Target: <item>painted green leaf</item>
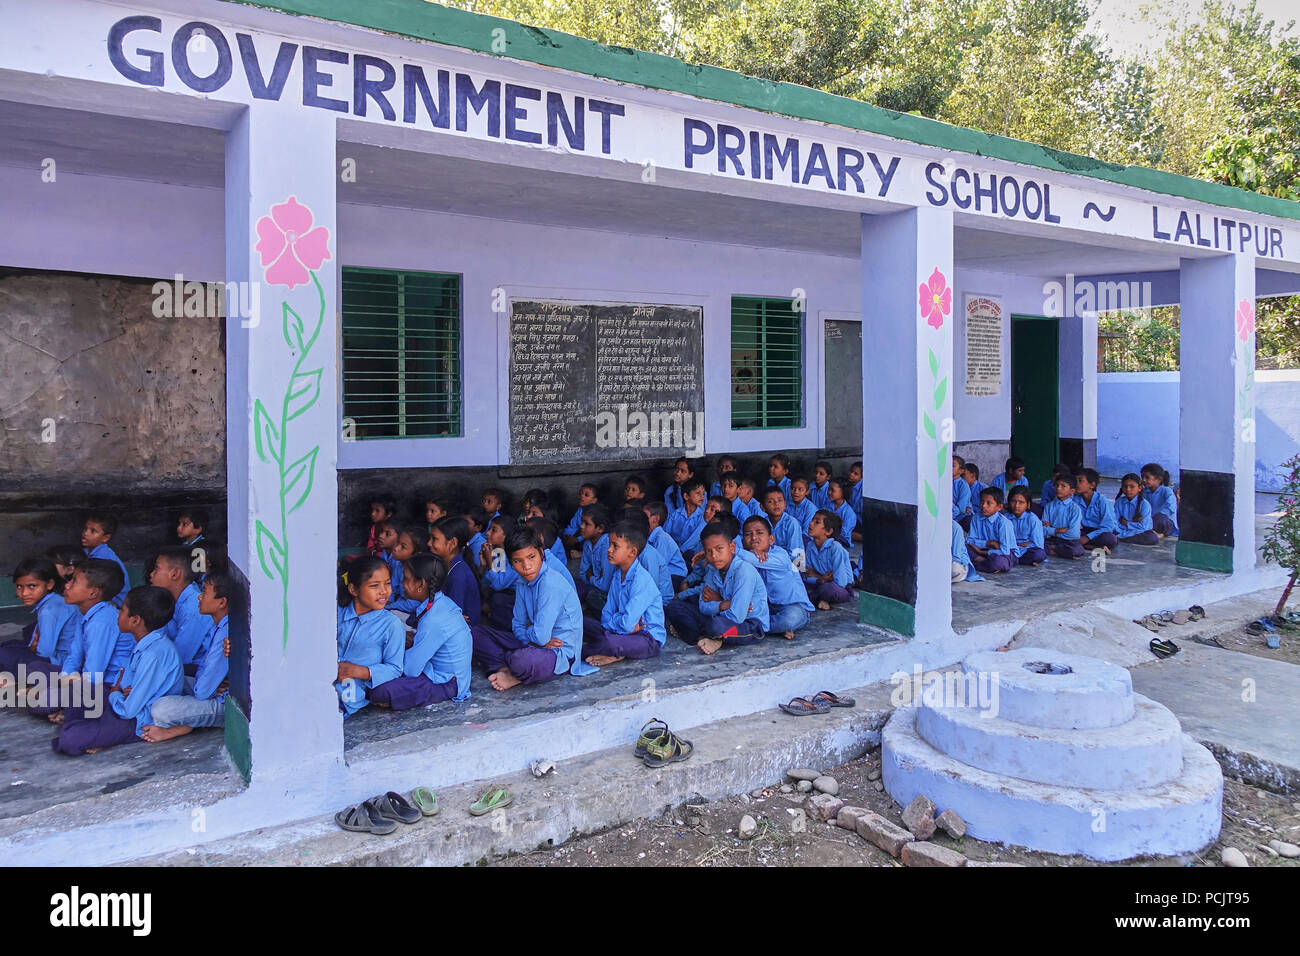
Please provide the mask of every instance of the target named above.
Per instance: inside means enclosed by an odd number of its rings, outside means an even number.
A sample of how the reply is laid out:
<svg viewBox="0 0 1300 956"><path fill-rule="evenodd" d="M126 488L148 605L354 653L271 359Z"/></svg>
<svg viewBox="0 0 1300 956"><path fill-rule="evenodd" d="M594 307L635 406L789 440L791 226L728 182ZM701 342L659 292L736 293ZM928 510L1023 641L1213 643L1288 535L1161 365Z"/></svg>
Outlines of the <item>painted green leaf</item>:
<svg viewBox="0 0 1300 956"><path fill-rule="evenodd" d="M935 423L927 413L923 411L923 426L926 433L931 439L936 439L936 432Z"/></svg>
<svg viewBox="0 0 1300 956"><path fill-rule="evenodd" d="M934 393L934 398L936 410L942 407L946 393L948 380L946 375L938 384L935 388Z"/></svg>
<svg viewBox="0 0 1300 956"><path fill-rule="evenodd" d="M937 376L939 368L939 361L933 349L929 349L929 366L931 371L932 377Z"/></svg>
<svg viewBox="0 0 1300 956"><path fill-rule="evenodd" d="M286 303L282 303L282 327L284 339L291 350L303 350L303 319Z"/></svg>
<svg viewBox="0 0 1300 956"><path fill-rule="evenodd" d="M254 406L254 424L256 452L263 462L275 461L280 464L280 437L279 432L270 415L260 399L256 399Z"/></svg>
<svg viewBox="0 0 1300 956"><path fill-rule="evenodd" d="M287 502L292 501L285 514L290 516L304 503L310 494L314 483L314 468L319 450L318 445L304 456L287 467L283 481L283 499Z"/></svg>
<svg viewBox="0 0 1300 956"><path fill-rule="evenodd" d="M948 452L949 444L945 442L938 447L937 457L938 473L941 482L944 474L950 470L951 464Z"/></svg>
<svg viewBox="0 0 1300 956"><path fill-rule="evenodd" d="M322 370L318 368L307 372L300 372L294 375L290 383L287 404L286 422L291 421L309 410L317 401L320 394Z"/></svg>
<svg viewBox="0 0 1300 956"><path fill-rule="evenodd" d="M286 576L285 555L283 547L275 536L261 521L257 519L255 523L256 541L256 548L260 565L269 579L283 581Z"/></svg>
<svg viewBox="0 0 1300 956"><path fill-rule="evenodd" d="M937 517L937 502L934 489L927 479L925 482L925 501L927 510L932 517Z"/></svg>

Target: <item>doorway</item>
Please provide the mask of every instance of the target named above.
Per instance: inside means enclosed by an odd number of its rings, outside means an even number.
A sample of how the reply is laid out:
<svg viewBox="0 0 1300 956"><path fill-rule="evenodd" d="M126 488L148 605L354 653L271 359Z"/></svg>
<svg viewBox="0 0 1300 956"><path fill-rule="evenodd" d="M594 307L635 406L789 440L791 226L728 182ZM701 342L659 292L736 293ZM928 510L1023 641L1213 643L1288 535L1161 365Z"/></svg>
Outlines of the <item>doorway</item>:
<svg viewBox="0 0 1300 956"><path fill-rule="evenodd" d="M1059 458L1059 319L1048 317L1013 315L1011 331L1011 454L1024 460L1031 490L1036 492L1041 484L1050 477L1052 468Z"/></svg>

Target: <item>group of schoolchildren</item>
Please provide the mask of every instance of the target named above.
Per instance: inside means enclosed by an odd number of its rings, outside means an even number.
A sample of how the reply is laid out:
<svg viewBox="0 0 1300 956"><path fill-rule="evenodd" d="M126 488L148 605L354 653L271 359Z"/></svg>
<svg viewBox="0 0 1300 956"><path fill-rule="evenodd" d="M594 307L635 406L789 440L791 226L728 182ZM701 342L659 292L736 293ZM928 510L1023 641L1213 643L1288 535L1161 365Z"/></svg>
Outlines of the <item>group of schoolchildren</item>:
<svg viewBox="0 0 1300 956"><path fill-rule="evenodd" d="M596 483L581 484L576 509L565 524L544 490L526 492L517 518L504 514L505 494L495 487L481 492L481 507L458 511L443 497L430 498L419 527L404 527L394 520L395 501L381 498L370 502L371 526L364 553L345 559L339 579L337 694L345 716L372 704L397 710L470 697L471 664L481 665L496 691L549 681L563 674L585 675L619 661L657 657L670 633L709 654L777 634L791 640L816 610L851 601L854 578L849 555L861 502L861 463L855 464L846 479L834 476L830 463L818 462L811 478L791 476L788 456L771 456L766 484L741 475L733 457L722 456L711 488L689 459L679 459L662 500L647 498L644 478L627 477L619 501L602 501Z"/></svg>
<svg viewBox="0 0 1300 956"><path fill-rule="evenodd" d="M223 725L229 656L228 619L235 586L230 574L216 566L205 531L209 519L205 509L193 508L180 514L176 531L178 543L160 548L148 564L148 584L130 588L126 567L110 546L118 524L112 514L92 513L84 521L80 546L60 546L20 561L12 576L19 601L32 610L34 619L16 640L0 645L0 686L14 682L13 692L26 711L60 727L52 746L56 752L78 755L137 740L155 743L186 734L195 728Z"/></svg>
<svg viewBox="0 0 1300 956"><path fill-rule="evenodd" d="M1156 462L1143 465L1140 474L1130 473L1121 477L1120 490L1113 500L1097 492L1101 476L1092 468L1071 469L1067 464L1056 464L1050 479L1043 483L1039 503L1033 503L1024 461L1014 456L1006 460L1004 472L987 485L981 483L978 466L953 455L952 582L977 579L976 572L1005 573L1017 566L1038 566L1052 556L1072 560L1099 549L1109 554L1121 544L1151 546L1170 536L1177 537L1177 496L1166 470Z"/></svg>

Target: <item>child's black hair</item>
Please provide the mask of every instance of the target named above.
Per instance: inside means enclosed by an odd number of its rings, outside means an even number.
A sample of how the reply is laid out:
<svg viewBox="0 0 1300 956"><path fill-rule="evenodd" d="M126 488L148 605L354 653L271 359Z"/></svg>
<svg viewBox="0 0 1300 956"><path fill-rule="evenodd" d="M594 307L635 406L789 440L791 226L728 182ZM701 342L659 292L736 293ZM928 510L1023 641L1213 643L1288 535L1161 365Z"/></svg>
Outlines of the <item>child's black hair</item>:
<svg viewBox="0 0 1300 956"><path fill-rule="evenodd" d="M611 518L610 509L606 506L598 502L584 509L583 514L583 521L590 520L593 526L599 529L603 529L608 530L611 523Z"/></svg>
<svg viewBox="0 0 1300 956"><path fill-rule="evenodd" d="M121 568L116 562L106 559L87 558L77 570L82 573L90 587L99 591L101 601L110 601L120 592L126 582Z"/></svg>
<svg viewBox="0 0 1300 956"><path fill-rule="evenodd" d="M208 511L205 507L199 506L195 506L181 511L178 516L178 520L185 518L189 518L191 524L201 531L205 531L210 521L210 516Z"/></svg>
<svg viewBox="0 0 1300 956"><path fill-rule="evenodd" d="M236 590L234 578L227 570L213 570L204 576L203 586L212 588L214 598L219 600L224 599L228 601L228 607L233 603Z"/></svg>
<svg viewBox="0 0 1300 956"><path fill-rule="evenodd" d="M645 551L647 536L643 528L633 521L620 521L611 528L610 535L622 538L637 550L638 555Z"/></svg>
<svg viewBox="0 0 1300 956"><path fill-rule="evenodd" d="M1011 472L1017 469L1027 467L1025 462L1021 457L1013 456L1006 459L1004 467L1004 473L1009 476Z"/></svg>
<svg viewBox="0 0 1300 956"><path fill-rule="evenodd" d="M1075 475L1076 478L1081 476L1087 479L1094 487L1098 485L1100 481L1100 474L1093 468L1084 467L1076 470Z"/></svg>
<svg viewBox="0 0 1300 956"><path fill-rule="evenodd" d="M743 524L742 529L747 527L752 523L759 523L770 533L772 529L770 521L766 517L758 515L750 515Z"/></svg>
<svg viewBox="0 0 1300 956"><path fill-rule="evenodd" d="M728 528L722 521L714 521L705 527L700 534L700 538L701 546L707 538L722 536L726 541L731 541L735 538L735 533L728 533Z"/></svg>
<svg viewBox="0 0 1300 956"><path fill-rule="evenodd" d="M541 535L544 548L549 551L554 545L560 534L559 524L548 517L535 516L526 520L526 526L535 530Z"/></svg>
<svg viewBox="0 0 1300 956"><path fill-rule="evenodd" d="M832 539L838 539L842 530L843 524L841 517L834 512L826 509L820 509L815 512L814 517L820 517L824 526Z"/></svg>
<svg viewBox="0 0 1300 956"><path fill-rule="evenodd" d="M613 524L633 523L642 529L644 534L648 537L651 531L648 517L643 507L632 505L619 509L613 516Z"/></svg>
<svg viewBox="0 0 1300 956"><path fill-rule="evenodd" d="M964 471L971 475L974 479L979 480L980 476L980 471L978 465L973 462L966 462L962 467Z"/></svg>
<svg viewBox="0 0 1300 956"><path fill-rule="evenodd" d="M794 484L801 483L805 485L805 487L811 488L812 482L808 477L802 476L791 476L791 486L793 487Z"/></svg>
<svg viewBox="0 0 1300 956"><path fill-rule="evenodd" d="M959 455L953 454L951 457L953 461L958 463L959 468L964 468L966 461L963 457Z"/></svg>
<svg viewBox="0 0 1300 956"><path fill-rule="evenodd" d="M1067 464L1059 462L1053 466L1051 476L1053 483L1059 475L1063 475L1069 478L1073 479L1073 469Z"/></svg>
<svg viewBox="0 0 1300 956"><path fill-rule="evenodd" d="M779 485L773 484L765 487L763 491L763 498L765 499L774 492L784 498L784 493Z"/></svg>
<svg viewBox="0 0 1300 956"><path fill-rule="evenodd" d="M390 517L396 513L396 501L391 495L372 495L369 500L370 505L378 504L387 512Z"/></svg>
<svg viewBox="0 0 1300 956"><path fill-rule="evenodd" d="M111 536L115 534L118 528L118 521L114 516L105 512L90 512L84 519L83 524L93 523L99 526L105 534Z"/></svg>
<svg viewBox="0 0 1300 956"><path fill-rule="evenodd" d="M818 460L814 466L814 474L817 469L822 469L827 473L828 477L834 473L833 465L828 460Z"/></svg>
<svg viewBox="0 0 1300 956"><path fill-rule="evenodd" d="M404 562L404 568L412 577L425 583L430 597L444 589L448 575L448 567L442 558L431 553L425 552L413 556Z"/></svg>
<svg viewBox="0 0 1300 956"><path fill-rule="evenodd" d="M657 500L651 500L646 502L641 506L644 513L652 514L659 518L660 528L666 523L668 516L668 510L666 505L663 501Z"/></svg>
<svg viewBox="0 0 1300 956"><path fill-rule="evenodd" d="M489 520L487 513L480 507L473 507L464 512L464 518L474 526L476 526L480 533L486 531ZM471 526L471 536L474 532L474 528Z"/></svg>
<svg viewBox="0 0 1300 956"><path fill-rule="evenodd" d="M1014 497L1019 497L1024 499L1027 507L1032 503L1031 493L1027 487L1023 485L1014 485L1008 492L1006 496L1007 504Z"/></svg>
<svg viewBox="0 0 1300 956"><path fill-rule="evenodd" d="M718 514L715 518L713 523L723 526L727 530L727 535L729 540L733 539L741 533L741 522L732 512L726 511Z"/></svg>
<svg viewBox="0 0 1300 956"><path fill-rule="evenodd" d="M863 469L863 461L854 461L850 466L850 470L855 468L859 470Z"/></svg>
<svg viewBox="0 0 1300 956"><path fill-rule="evenodd" d="M624 480L624 490L626 498L626 491L629 486L634 485L641 490L643 497L646 486L645 479L639 475L632 475Z"/></svg>
<svg viewBox="0 0 1300 956"><path fill-rule="evenodd" d="M526 491L521 502L521 511L526 510L531 505L536 504L542 507L549 503L549 496L545 490L541 488L535 487Z"/></svg>
<svg viewBox="0 0 1300 956"><path fill-rule="evenodd" d="M431 530L436 530L447 540L455 539L460 547L460 555L463 562L478 576L476 563L468 545L469 540L473 535L468 521L464 518L459 516L449 514L433 523ZM431 587L431 593L438 589Z"/></svg>
<svg viewBox="0 0 1300 956"><path fill-rule="evenodd" d="M582 482L579 487L580 492L584 489L590 489L594 496L599 497L599 489L596 483L592 482Z"/></svg>
<svg viewBox="0 0 1300 956"><path fill-rule="evenodd" d="M488 487L483 490L480 497L480 502L483 497L494 496L498 502L499 510L504 510L506 503L506 497L504 491L497 487Z"/></svg>
<svg viewBox="0 0 1300 956"><path fill-rule="evenodd" d="M692 492L697 488L705 488L706 484L700 477L692 477L683 483L680 490L682 497Z"/></svg>
<svg viewBox="0 0 1300 956"><path fill-rule="evenodd" d="M189 546L177 546L173 545L160 548L153 559L153 563L160 559L164 561L170 566L182 570L186 586L197 577L194 567L194 556ZM206 559L203 564L206 568Z"/></svg>
<svg viewBox="0 0 1300 956"><path fill-rule="evenodd" d="M142 585L130 589L125 596L123 607L129 617L140 617L149 633L165 626L173 616L174 600L170 592L160 586Z"/></svg>
<svg viewBox="0 0 1300 956"><path fill-rule="evenodd" d="M530 548L535 548L541 556L545 554L545 546L541 534L535 528L525 525L508 533L505 545L505 550L508 558L512 558L515 553Z"/></svg>
<svg viewBox="0 0 1300 956"><path fill-rule="evenodd" d="M733 483L739 486L741 479L739 472L731 469L720 474L717 482L720 488L729 482Z"/></svg>
<svg viewBox="0 0 1300 956"><path fill-rule="evenodd" d="M390 529L396 533L400 533L402 529L396 520L391 516L376 522L373 526L377 533L384 529Z"/></svg>
<svg viewBox="0 0 1300 956"><path fill-rule="evenodd" d="M849 496L849 491L852 487L853 483L849 481L847 477L844 477L832 475L827 481L828 495L830 486L833 485L839 488L842 497L846 502Z"/></svg>
<svg viewBox="0 0 1300 956"><path fill-rule="evenodd" d="M980 491L980 498L991 497L999 506L1003 504L1003 495L1001 489L995 486L991 485L984 488Z"/></svg>
<svg viewBox="0 0 1300 956"><path fill-rule="evenodd" d="M1171 477L1168 471L1163 468L1159 463L1152 462L1142 465L1140 471L1142 475L1149 474L1160 478L1162 484L1166 487L1171 486Z"/></svg>
<svg viewBox="0 0 1300 956"><path fill-rule="evenodd" d="M723 495L713 495L708 498L706 503L711 502L717 503L720 509L720 513L730 514L732 510L731 501Z"/></svg>
<svg viewBox="0 0 1300 956"><path fill-rule="evenodd" d="M345 606L354 599L348 586L353 585L359 587L374 573L381 568L387 570L389 566L384 559L377 556L363 555L345 564L339 577L338 586L338 603L341 608Z"/></svg>
<svg viewBox="0 0 1300 956"><path fill-rule="evenodd" d="M508 515L502 513L495 516L488 520L485 528L494 525L501 527L503 531L508 535L512 529L513 522Z"/></svg>
<svg viewBox="0 0 1300 956"><path fill-rule="evenodd" d="M1123 486L1127 481L1132 481L1137 484L1139 491L1139 497L1141 496L1142 486L1140 475L1133 473L1126 473L1119 481L1120 488L1116 496L1116 500L1124 495Z"/></svg>
<svg viewBox="0 0 1300 956"><path fill-rule="evenodd" d="M12 578L15 584L20 577L31 576L53 584L53 592L61 595L63 588L63 580L56 568L54 562L44 557L29 557L20 561L13 571Z"/></svg>
<svg viewBox="0 0 1300 956"><path fill-rule="evenodd" d="M783 453L778 453L770 456L770 462L775 462L781 465L784 470L788 472L790 468L790 460L789 456Z"/></svg>
<svg viewBox="0 0 1300 956"><path fill-rule="evenodd" d="M59 545L47 549L44 554L53 564L76 567L81 565L86 559L85 551L78 545Z"/></svg>
<svg viewBox="0 0 1300 956"><path fill-rule="evenodd" d="M434 505L447 514L451 513L452 509L449 501L444 495L440 494L430 493L425 498L425 506Z"/></svg>
<svg viewBox="0 0 1300 956"><path fill-rule="evenodd" d="M754 480L748 477L742 477L739 482L739 487L746 487L750 489L752 495L757 490L757 486Z"/></svg>

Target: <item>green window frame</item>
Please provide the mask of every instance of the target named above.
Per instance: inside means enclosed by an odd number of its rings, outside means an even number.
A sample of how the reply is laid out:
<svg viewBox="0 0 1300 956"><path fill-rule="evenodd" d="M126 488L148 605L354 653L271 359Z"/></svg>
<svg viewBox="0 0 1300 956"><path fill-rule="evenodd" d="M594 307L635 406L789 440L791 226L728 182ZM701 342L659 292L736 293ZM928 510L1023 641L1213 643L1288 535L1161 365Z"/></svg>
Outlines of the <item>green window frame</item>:
<svg viewBox="0 0 1300 956"><path fill-rule="evenodd" d="M455 274L346 267L342 268L342 417L351 423L351 436L357 440L438 437L459 437L462 433L461 277Z"/></svg>
<svg viewBox="0 0 1300 956"><path fill-rule="evenodd" d="M803 312L796 308L796 299L733 296L731 311L731 421L733 430L743 430L803 427Z"/></svg>

